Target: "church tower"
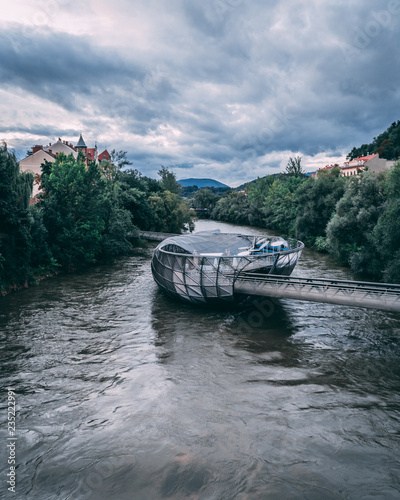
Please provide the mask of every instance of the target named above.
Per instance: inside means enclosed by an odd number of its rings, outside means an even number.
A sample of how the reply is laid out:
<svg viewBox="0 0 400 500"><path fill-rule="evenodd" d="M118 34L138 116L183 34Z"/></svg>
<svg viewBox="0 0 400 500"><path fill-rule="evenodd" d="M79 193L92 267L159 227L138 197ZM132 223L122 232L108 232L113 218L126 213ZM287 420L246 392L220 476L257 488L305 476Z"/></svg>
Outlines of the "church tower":
<svg viewBox="0 0 400 500"><path fill-rule="evenodd" d="M82 152L85 158L87 157L87 147L83 139L82 134L80 134L80 137L78 142L75 148L78 152Z"/></svg>

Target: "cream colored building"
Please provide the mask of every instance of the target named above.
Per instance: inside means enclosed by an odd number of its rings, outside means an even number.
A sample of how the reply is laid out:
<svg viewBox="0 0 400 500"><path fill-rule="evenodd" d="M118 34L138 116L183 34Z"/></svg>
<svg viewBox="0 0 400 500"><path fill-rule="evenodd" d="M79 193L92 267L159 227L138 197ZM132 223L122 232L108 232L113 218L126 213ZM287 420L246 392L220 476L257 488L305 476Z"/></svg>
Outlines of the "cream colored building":
<svg viewBox="0 0 400 500"><path fill-rule="evenodd" d="M49 145L44 147L43 150L49 152L50 152L54 155L57 155L59 153L63 153L67 155L72 154L76 159L78 155L78 153L75 149L72 143L68 143L67 141L62 141L60 137L57 142L53 144L50 143Z"/></svg>
<svg viewBox="0 0 400 500"><path fill-rule="evenodd" d="M49 152L45 151L42 149L38 149L31 155L27 157L19 162L20 171L28 171L32 172L35 176L35 180L33 188L32 197L36 196L39 191L39 181L41 173L41 167L42 163L46 160L50 162L54 162L55 156Z"/></svg>
<svg viewBox="0 0 400 500"><path fill-rule="evenodd" d="M35 176L35 180L33 188L32 197L36 196L39 191L39 187L41 171L41 166L44 162L46 160L50 162L54 162L56 157L59 153L63 153L67 155L72 154L77 159L78 153L71 142L64 141L60 138L54 143L46 146L38 145L32 147L32 154L28 156L19 162L20 171L31 171Z"/></svg>
<svg viewBox="0 0 400 500"><path fill-rule="evenodd" d="M379 157L378 153L371 155L360 157L344 163L344 164L341 168L341 175L346 176L358 175L362 171L367 169L372 172L381 172L386 170L390 168L394 165L395 161L393 160L387 160Z"/></svg>

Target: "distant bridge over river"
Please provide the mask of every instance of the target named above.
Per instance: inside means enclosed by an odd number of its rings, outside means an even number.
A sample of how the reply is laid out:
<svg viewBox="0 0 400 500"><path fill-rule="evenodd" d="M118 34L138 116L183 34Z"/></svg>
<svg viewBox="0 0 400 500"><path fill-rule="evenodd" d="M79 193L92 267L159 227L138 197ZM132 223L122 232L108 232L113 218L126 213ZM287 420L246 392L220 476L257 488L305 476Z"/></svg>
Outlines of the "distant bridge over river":
<svg viewBox="0 0 400 500"><path fill-rule="evenodd" d="M146 240L152 241L156 241L160 242L170 237L175 236L179 236L179 234L173 233L166 233L150 231L139 231L139 237Z"/></svg>
<svg viewBox="0 0 400 500"><path fill-rule="evenodd" d="M392 284L313 278L303 278L241 272L234 282L234 294L240 294L310 301L325 303L380 309L395 312L400 312L400 285ZM176 234L139 231L140 237L151 241L161 241Z"/></svg>

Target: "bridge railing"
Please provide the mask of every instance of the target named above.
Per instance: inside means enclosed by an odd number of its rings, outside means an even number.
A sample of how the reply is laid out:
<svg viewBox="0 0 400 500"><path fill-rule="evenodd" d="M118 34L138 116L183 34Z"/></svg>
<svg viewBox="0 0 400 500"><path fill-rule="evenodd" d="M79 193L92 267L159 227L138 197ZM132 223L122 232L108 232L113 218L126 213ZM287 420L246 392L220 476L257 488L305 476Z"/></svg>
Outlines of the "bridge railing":
<svg viewBox="0 0 400 500"><path fill-rule="evenodd" d="M240 279L249 279L252 281L259 279L263 281L274 282L274 281L287 282L294 285L295 284L304 285L311 284L315 286L325 286L334 287L355 289L355 288L374 291L390 290L397 293L400 293L400 284L383 283L360 281L330 279L324 278L308 278L267 274L242 272L239 276Z"/></svg>
<svg viewBox="0 0 400 500"><path fill-rule="evenodd" d="M320 278L301 278L258 274L244 272L239 275L235 283L235 293L302 300L381 309L392 311L400 311L400 285L395 284L340 280L335 280Z"/></svg>

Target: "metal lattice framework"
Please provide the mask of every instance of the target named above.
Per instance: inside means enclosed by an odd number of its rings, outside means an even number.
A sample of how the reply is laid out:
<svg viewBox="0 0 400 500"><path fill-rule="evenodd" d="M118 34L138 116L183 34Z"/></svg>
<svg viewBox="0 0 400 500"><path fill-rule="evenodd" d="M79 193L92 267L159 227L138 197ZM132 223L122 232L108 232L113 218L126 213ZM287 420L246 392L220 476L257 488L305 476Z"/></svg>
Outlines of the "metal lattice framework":
<svg viewBox="0 0 400 500"><path fill-rule="evenodd" d="M188 236L165 239L154 251L152 261L152 271L155 280L160 287L171 296L195 303L212 303L234 301L234 283L241 272L254 270L283 275L289 275L295 266L304 247L303 243L295 240L288 240L289 248L259 255L225 255L211 254L203 255L194 251L185 253L184 248L180 245L180 241L188 241ZM242 238L247 238L250 243L256 236L231 235ZM210 233L210 250L213 251L213 234ZM279 238L270 237L271 242Z"/></svg>

